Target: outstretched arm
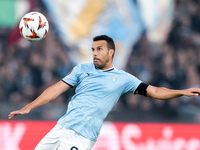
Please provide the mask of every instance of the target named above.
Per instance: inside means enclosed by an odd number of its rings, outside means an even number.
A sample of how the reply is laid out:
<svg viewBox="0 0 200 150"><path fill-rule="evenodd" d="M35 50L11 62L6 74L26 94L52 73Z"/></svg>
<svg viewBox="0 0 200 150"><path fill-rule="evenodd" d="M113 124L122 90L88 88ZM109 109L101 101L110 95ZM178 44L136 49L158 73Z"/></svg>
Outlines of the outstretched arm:
<svg viewBox="0 0 200 150"><path fill-rule="evenodd" d="M68 89L69 89L70 86L62 81L59 81L59 82L46 89L41 95L32 102L27 105L21 109L19 110L14 111L9 114L9 119L11 119L17 115L26 114L28 113L33 109L37 107L45 104L59 96L60 94L64 92Z"/></svg>
<svg viewBox="0 0 200 150"><path fill-rule="evenodd" d="M149 85L147 88L147 96L150 97L157 99L165 100L166 99L170 99L182 96L199 96L200 94L200 89L198 88L193 88L182 90L173 90L161 87L156 87Z"/></svg>

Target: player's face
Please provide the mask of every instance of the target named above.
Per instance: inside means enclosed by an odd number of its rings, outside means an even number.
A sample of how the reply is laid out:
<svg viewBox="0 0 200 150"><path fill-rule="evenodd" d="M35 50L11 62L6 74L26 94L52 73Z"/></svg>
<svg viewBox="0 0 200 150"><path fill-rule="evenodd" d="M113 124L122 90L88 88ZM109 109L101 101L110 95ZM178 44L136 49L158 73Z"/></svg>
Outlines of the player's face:
<svg viewBox="0 0 200 150"><path fill-rule="evenodd" d="M94 64L97 69L110 69L108 68L112 67L112 57L113 53L111 49L110 51L107 46L107 42L103 40L99 40L101 41L97 41L93 42L92 49L93 54L93 58Z"/></svg>

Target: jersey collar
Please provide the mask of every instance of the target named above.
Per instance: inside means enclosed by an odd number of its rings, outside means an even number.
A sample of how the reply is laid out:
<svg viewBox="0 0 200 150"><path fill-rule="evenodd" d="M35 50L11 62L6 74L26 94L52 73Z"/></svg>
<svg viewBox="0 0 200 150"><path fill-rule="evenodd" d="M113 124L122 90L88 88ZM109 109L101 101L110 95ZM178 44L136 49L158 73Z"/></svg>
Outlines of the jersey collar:
<svg viewBox="0 0 200 150"><path fill-rule="evenodd" d="M100 71L105 72L111 71L115 69L115 67L114 66L108 69L104 70L100 70L95 67L94 62L93 64L94 68Z"/></svg>
<svg viewBox="0 0 200 150"><path fill-rule="evenodd" d="M101 71L106 72L114 70L114 67L104 70Z"/></svg>

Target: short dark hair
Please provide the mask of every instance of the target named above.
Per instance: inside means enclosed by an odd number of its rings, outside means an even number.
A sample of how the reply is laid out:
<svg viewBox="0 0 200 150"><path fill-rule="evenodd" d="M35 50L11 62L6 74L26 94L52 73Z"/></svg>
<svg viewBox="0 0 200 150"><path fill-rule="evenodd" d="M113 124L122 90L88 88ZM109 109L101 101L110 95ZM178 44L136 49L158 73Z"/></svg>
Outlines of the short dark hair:
<svg viewBox="0 0 200 150"><path fill-rule="evenodd" d="M108 49L113 49L115 52L115 44L112 38L106 35L100 35L95 37L94 36L93 41L97 41L104 40L108 43L107 44Z"/></svg>

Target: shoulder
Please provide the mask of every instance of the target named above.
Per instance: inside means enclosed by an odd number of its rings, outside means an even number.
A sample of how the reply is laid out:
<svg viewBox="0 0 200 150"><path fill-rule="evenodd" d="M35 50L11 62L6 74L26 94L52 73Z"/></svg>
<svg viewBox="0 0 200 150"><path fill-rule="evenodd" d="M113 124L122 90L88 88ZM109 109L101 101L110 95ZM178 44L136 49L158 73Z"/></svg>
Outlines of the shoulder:
<svg viewBox="0 0 200 150"><path fill-rule="evenodd" d="M80 63L82 64L77 64L79 65L75 66L82 70L85 70L93 68L94 64L93 66L93 63Z"/></svg>
<svg viewBox="0 0 200 150"><path fill-rule="evenodd" d="M122 75L125 79L125 81L130 82L130 80L139 80L137 77L123 70L115 69L118 73L118 74Z"/></svg>
<svg viewBox="0 0 200 150"><path fill-rule="evenodd" d="M130 75L132 75L127 72L126 71L115 68L114 69L116 73L117 71L117 73L125 76Z"/></svg>
<svg viewBox="0 0 200 150"><path fill-rule="evenodd" d="M93 65L93 63L83 63L76 65L83 68L86 67L92 67Z"/></svg>
<svg viewBox="0 0 200 150"><path fill-rule="evenodd" d="M83 72L88 71L93 69L94 67L93 63L82 63L77 65L72 69L78 71L79 72Z"/></svg>

